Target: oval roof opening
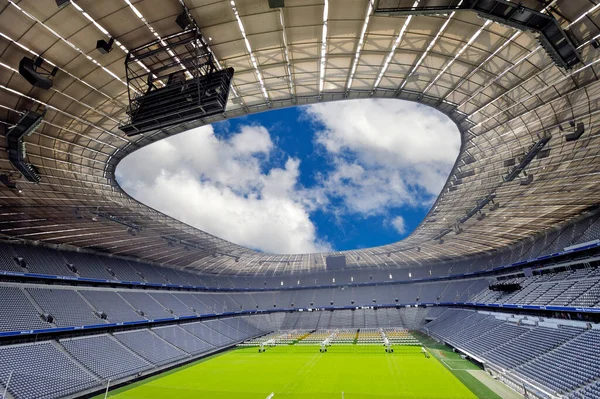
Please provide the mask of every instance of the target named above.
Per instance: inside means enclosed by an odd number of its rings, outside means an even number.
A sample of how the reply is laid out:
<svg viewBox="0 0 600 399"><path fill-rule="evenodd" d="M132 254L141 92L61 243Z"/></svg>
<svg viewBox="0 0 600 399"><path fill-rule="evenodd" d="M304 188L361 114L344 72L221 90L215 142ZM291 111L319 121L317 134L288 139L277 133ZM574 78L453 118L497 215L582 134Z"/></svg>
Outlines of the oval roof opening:
<svg viewBox="0 0 600 399"><path fill-rule="evenodd" d="M401 100L367 99L318 104L270 111L197 128L156 142L128 156L119 164L116 175L122 188L137 200L181 221L234 243L268 253L308 253L347 250L384 245L401 240L419 225L437 198L459 153L461 142L457 127L447 116L428 106Z"/></svg>

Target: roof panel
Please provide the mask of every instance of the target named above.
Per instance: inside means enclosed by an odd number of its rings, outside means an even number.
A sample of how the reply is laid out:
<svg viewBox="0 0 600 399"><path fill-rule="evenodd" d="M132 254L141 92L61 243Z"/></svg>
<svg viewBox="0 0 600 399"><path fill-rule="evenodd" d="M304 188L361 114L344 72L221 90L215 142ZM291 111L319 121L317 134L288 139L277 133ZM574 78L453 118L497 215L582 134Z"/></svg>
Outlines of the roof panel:
<svg viewBox="0 0 600 399"><path fill-rule="evenodd" d="M319 92L324 0L287 0L281 14L262 0L237 0L236 4L270 100L265 99L229 0L185 0L220 63L235 67L234 85L242 101L230 97L228 117L280 107L349 98L400 98L435 106L460 124L464 147L477 161L465 168L459 160L428 219L405 240L382 247L349 252L349 267L407 267L474 255L506 246L569 219L598 202L599 136L600 117L596 113L600 87L597 81L598 54L589 43L582 43L583 70L566 71L556 68L533 34L483 20L473 13L458 12L450 16L414 16L406 26L407 17L371 15L359 57L355 58L368 3L361 0L329 0L324 91ZM1 230L12 237L96 249L205 273L286 273L324 269L324 255L275 255L258 253L202 232L141 205L120 191L113 177L115 163L135 148L198 125L223 119L222 114L133 139L125 138L116 126L124 118L127 101L123 64L125 52L119 48L104 56L95 50L95 40L107 37L71 4L59 11L54 2L19 1L22 12L10 4L0 13L1 32L60 66L53 92L34 88L11 70L27 52L4 38L0 39L1 76L0 111L12 121L35 100L52 105L39 131L27 138L30 161L42 170L42 184L35 186L19 181L26 189L27 197L2 187L0 203L33 220ZM153 30L161 37L179 30L174 18L181 10L179 1L141 0L132 2L146 22L142 21L125 2L113 0L102 1L80 0L75 3L130 50L154 39ZM550 157L534 160L529 167L535 178L532 184L522 187L517 180L503 184L504 160L522 156L543 131L552 135ZM464 223L462 235L448 234L441 245L432 238L492 191L503 206L483 219L472 218ZM564 28L592 7L586 0L557 0L555 15ZM107 220L93 221L91 210L98 208L143 224L146 228L133 238L120 226ZM598 11L569 27L577 39L597 37ZM569 130L571 120L585 122L586 132L578 142L566 143L559 128ZM168 234L199 244L185 253L160 238ZM283 40L284 25L294 89L290 90ZM356 58L357 66L351 88L346 87ZM473 169L475 173L456 182L459 173ZM81 220L74 217L74 207L84 210ZM12 169L2 154L2 170ZM60 41L44 24L69 42Z"/></svg>

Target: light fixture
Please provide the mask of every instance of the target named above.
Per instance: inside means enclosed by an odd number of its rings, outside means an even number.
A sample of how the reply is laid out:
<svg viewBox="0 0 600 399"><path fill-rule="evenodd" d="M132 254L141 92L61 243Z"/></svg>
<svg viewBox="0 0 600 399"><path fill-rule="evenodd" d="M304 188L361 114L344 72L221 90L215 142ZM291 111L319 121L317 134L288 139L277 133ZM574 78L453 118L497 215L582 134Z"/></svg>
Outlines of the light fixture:
<svg viewBox="0 0 600 399"><path fill-rule="evenodd" d="M102 54L107 54L112 51L114 42L114 38L111 37L107 43L104 39L97 40L96 47L97 50Z"/></svg>
<svg viewBox="0 0 600 399"><path fill-rule="evenodd" d="M283 8L285 5L285 0L268 0L269 8L273 9L276 8Z"/></svg>
<svg viewBox="0 0 600 399"><path fill-rule="evenodd" d="M177 25L183 30L185 30L190 27L191 23L190 19L189 19L186 11L185 10L177 16L176 21Z"/></svg>

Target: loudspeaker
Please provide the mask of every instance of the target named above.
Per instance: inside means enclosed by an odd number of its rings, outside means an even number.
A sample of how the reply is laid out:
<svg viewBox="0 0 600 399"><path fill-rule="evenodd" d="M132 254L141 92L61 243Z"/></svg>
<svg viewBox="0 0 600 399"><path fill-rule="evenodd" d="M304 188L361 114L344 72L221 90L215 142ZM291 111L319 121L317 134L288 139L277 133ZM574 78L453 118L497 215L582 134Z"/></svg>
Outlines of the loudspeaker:
<svg viewBox="0 0 600 399"><path fill-rule="evenodd" d="M176 23L180 26L182 30L186 30L191 24L191 23L186 12L185 11L183 12L177 16L176 21Z"/></svg>
<svg viewBox="0 0 600 399"><path fill-rule="evenodd" d="M585 131L585 127L583 122L579 122L576 126L575 122L571 122L571 126L575 129L572 133L569 133L565 135L565 141L568 142L578 140L582 135Z"/></svg>
<svg viewBox="0 0 600 399"><path fill-rule="evenodd" d="M104 39L102 39L97 41L96 48L101 54L106 54L112 51L112 46L114 42L114 38L111 37L107 43Z"/></svg>
<svg viewBox="0 0 600 399"><path fill-rule="evenodd" d="M281 8L285 6L284 4L285 0L268 0L269 6L269 8Z"/></svg>
<svg viewBox="0 0 600 399"><path fill-rule="evenodd" d="M59 8L63 8L64 7L70 3L70 0L56 0L56 3Z"/></svg>

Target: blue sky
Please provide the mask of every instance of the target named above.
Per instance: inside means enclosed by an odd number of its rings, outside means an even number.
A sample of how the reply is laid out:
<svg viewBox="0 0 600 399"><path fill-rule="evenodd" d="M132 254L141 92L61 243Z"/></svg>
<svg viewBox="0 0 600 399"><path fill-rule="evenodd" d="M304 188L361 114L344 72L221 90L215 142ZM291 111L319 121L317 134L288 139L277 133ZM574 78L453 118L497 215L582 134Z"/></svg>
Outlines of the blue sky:
<svg viewBox="0 0 600 399"><path fill-rule="evenodd" d="M127 157L117 168L117 177L124 190L144 203L208 232L240 244L267 252L290 253L353 249L388 244L406 236L421 222L443 185L459 150L460 140L456 127L447 117L428 107L396 100L369 100L321 104L277 110L239 118L186 132L151 145Z"/></svg>

